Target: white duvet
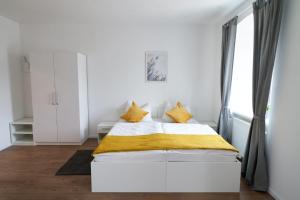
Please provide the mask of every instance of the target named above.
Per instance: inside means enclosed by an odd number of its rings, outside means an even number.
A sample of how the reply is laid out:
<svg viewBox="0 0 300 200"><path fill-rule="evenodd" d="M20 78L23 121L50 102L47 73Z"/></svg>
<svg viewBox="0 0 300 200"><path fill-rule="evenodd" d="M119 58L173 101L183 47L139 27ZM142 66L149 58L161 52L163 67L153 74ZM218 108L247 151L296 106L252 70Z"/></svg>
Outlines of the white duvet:
<svg viewBox="0 0 300 200"><path fill-rule="evenodd" d="M144 122L134 123L120 122L116 123L109 133L108 134L108 135L121 136L128 136L145 135L155 133L163 133L162 124L162 123L152 121L154 122Z"/></svg>
<svg viewBox="0 0 300 200"><path fill-rule="evenodd" d="M209 162L213 161L220 162L231 162L235 161L237 153L236 152L221 150L155 150L151 151L123 152L106 153L95 155L95 161L117 161L115 162L124 161L162 161L201 162ZM156 133L175 134L194 134L215 135L217 134L212 128L207 125L201 124L189 124L167 123L158 122L152 121L154 122L146 122L132 123L120 122L115 125L107 135L124 136L144 135Z"/></svg>

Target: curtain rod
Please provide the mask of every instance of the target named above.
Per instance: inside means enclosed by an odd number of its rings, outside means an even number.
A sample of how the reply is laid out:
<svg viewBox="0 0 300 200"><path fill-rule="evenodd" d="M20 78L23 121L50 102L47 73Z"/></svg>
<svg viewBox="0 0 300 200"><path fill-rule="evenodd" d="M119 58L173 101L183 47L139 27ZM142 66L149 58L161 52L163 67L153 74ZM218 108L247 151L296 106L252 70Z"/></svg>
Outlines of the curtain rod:
<svg viewBox="0 0 300 200"><path fill-rule="evenodd" d="M257 2L257 0L248 0L248 3L244 3L247 4L245 7L237 11L236 16L238 16L238 22L242 21L243 19L251 13L252 13L253 9L253 3Z"/></svg>
<svg viewBox="0 0 300 200"><path fill-rule="evenodd" d="M239 22L247 16L252 12L252 4L257 1L255 0L249 0L245 1L239 6L230 12L232 13L228 15L221 21L223 21L222 23L223 25L230 21L230 20L236 16L238 16L238 22Z"/></svg>
<svg viewBox="0 0 300 200"><path fill-rule="evenodd" d="M243 19L251 13L252 13L253 9L252 4L249 4L249 5L238 13L237 14L238 18L238 22L242 21Z"/></svg>

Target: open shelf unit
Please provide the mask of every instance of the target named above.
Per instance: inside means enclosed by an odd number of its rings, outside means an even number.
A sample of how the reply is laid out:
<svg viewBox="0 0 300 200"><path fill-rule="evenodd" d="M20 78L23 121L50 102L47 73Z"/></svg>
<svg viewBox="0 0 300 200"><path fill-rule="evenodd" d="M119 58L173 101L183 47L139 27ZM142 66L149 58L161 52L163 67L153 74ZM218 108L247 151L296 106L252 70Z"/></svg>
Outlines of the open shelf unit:
<svg viewBox="0 0 300 200"><path fill-rule="evenodd" d="M33 134L33 119L31 118L23 118L18 120L17 120L10 123L11 140L13 145L34 145Z"/></svg>

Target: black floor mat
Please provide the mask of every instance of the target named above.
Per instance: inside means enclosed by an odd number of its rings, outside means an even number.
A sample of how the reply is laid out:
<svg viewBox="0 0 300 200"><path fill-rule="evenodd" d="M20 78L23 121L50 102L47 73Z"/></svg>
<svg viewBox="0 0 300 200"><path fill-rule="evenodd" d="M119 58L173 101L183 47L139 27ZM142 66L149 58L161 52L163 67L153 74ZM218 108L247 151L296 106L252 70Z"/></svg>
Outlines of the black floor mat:
<svg viewBox="0 0 300 200"><path fill-rule="evenodd" d="M93 150L79 150L59 169L56 173L56 175L90 175L91 173L91 169L90 165L93 158L92 154Z"/></svg>

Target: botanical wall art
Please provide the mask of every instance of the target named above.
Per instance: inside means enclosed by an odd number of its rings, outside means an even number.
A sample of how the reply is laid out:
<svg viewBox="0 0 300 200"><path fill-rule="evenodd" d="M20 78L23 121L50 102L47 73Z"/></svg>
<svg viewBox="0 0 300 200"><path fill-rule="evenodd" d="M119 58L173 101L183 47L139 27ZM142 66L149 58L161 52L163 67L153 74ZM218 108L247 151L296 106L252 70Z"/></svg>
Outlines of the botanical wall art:
<svg viewBox="0 0 300 200"><path fill-rule="evenodd" d="M145 53L146 59L145 57L146 63L146 81L165 82L167 81L168 61L168 53L165 51L148 51Z"/></svg>

